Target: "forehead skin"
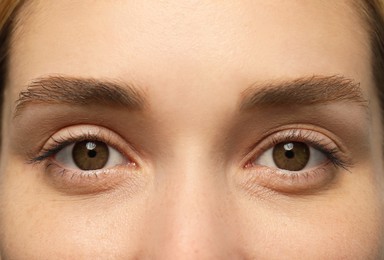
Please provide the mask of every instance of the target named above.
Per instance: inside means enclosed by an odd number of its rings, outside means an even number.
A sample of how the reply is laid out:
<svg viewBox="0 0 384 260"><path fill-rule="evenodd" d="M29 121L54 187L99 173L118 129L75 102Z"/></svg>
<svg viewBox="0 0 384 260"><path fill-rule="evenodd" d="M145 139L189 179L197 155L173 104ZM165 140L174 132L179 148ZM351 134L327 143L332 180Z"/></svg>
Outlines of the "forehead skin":
<svg viewBox="0 0 384 260"><path fill-rule="evenodd" d="M349 1L328 2L327 1L294 1L223 1L219 3L212 1L119 1L112 4L105 1L64 1L60 2L32 1L25 13L27 18L16 34L11 61L10 84L19 86L9 88L14 99L22 87L37 77L54 74L102 78L115 78L137 83L148 95L156 117L166 114L169 118L160 120L183 121L187 124L206 125L206 122L196 122L190 119L202 120L199 112L190 102L203 109L207 103L212 104L212 112L204 116L207 121L218 116L214 111L233 110L240 92L255 82L267 82L271 79L287 79L319 73L325 75L342 75L360 82L365 86L373 85L370 73L370 52L365 31L360 25L361 21ZM171 111L179 111L191 115L186 117L183 113L168 113ZM23 70L11 70L22 66Z"/></svg>
<svg viewBox="0 0 384 260"><path fill-rule="evenodd" d="M51 73L129 79L134 78L151 87L150 95L169 90L162 98L173 101L165 103L179 107L186 103L175 94L186 96L184 91L198 93L200 89L233 93L238 91L233 84L245 84L270 79L310 75L317 71L327 74L338 74L359 79L365 75L369 66L361 61L369 62L369 52L364 31L356 24L360 22L347 1L330 2L318 1L230 1L217 2L213 1L150 1L140 2L122 1L112 4L101 1L89 3L87 1L37 2L33 4L30 17L21 29L22 40L16 42L15 50L12 61L19 65L26 65L25 57L34 64L17 73L18 83L24 85L33 77ZM219 79L232 84L226 84L217 89L206 88ZM171 86L165 90L163 86L164 82ZM64 57L66 62L56 62ZM198 99L205 99L203 95L199 95ZM204 95L213 102L210 95Z"/></svg>
<svg viewBox="0 0 384 260"><path fill-rule="evenodd" d="M47 199L51 194L40 187L40 197L34 197L26 180L20 184L23 194L9 188L4 191L4 198L20 196L17 204L8 203L1 220L14 228L4 229L0 249L17 258L17 252L29 252L32 258L50 254L54 257L74 258L80 251L83 258L105 255L126 258L161 256L165 259L207 258L266 258L277 259L283 255L290 259L308 258L365 258L380 256L383 232L378 220L382 218L382 185L380 147L377 101L373 94L368 37L350 1L297 0L175 1L72 1L68 0L54 1L31 1L13 38L5 105L4 136L12 136L12 112L19 93L32 79L56 74L83 77L115 79L135 83L147 96L150 109L146 116L156 123L154 137L161 147L158 157L156 183L167 183L167 191L161 195L149 190L144 193L147 200L131 206L132 201L124 197L101 205L91 200ZM215 151L214 146L225 139L221 134L236 115L236 107L242 92L252 84L315 75L342 75L360 82L363 91L370 101L373 123L366 128L374 133L367 143L373 144L366 158L357 168L361 174L350 175L357 180L349 182L352 189L341 189L325 199L321 196L292 200L284 204L285 212L277 210L266 201L255 199L237 199L236 191L228 189L226 193L212 189L215 177L207 177L210 171L216 172L210 155ZM26 169L20 160L7 154L10 141L4 140L2 156L2 172L21 172ZM101 208L116 204L109 215L95 207L79 207L87 202L96 204ZM5 182L19 183L16 178L6 174ZM212 204L221 206L215 213ZM29 209L20 212L16 206ZM312 198L315 202L304 207ZM274 201L273 205L280 205L281 201ZM174 230L165 229L172 226Z"/></svg>

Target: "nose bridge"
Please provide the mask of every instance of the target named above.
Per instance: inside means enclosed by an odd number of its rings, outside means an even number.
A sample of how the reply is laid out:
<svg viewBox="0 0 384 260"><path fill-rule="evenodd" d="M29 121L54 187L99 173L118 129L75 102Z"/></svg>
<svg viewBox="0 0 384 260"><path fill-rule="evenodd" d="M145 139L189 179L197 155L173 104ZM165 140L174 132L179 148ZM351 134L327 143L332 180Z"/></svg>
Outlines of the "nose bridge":
<svg viewBox="0 0 384 260"><path fill-rule="evenodd" d="M167 165L161 169L162 181L158 182L153 215L156 216L155 224L153 232L156 238L154 242L156 255L161 256L165 259L177 259L216 258L220 255L225 252L226 243L226 232L228 231L225 226L226 220L226 185L223 169L214 166L209 156L202 146L190 146L182 150L184 155L178 154L175 159L173 165Z"/></svg>

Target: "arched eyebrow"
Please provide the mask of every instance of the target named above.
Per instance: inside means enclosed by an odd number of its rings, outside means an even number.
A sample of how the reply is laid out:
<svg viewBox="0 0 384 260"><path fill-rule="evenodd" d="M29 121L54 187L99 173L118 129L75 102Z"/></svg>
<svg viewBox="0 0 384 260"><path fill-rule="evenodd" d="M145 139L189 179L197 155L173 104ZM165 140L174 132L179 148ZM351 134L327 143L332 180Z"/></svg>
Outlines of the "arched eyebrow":
<svg viewBox="0 0 384 260"><path fill-rule="evenodd" d="M28 105L37 103L54 104L63 104L80 106L95 105L104 105L114 107L119 106L131 110L138 111L142 110L147 106L147 102L143 93L135 86L122 82L115 81L61 76L49 76L33 80L27 87L26 90L20 92L19 97L16 103L15 116L20 114ZM262 84L256 83L247 89L242 93L239 106L241 110L249 110L257 107L324 104L328 103L343 102L354 102L368 109L368 102L364 97L359 83L347 78L340 76L312 76L283 81L275 81Z"/></svg>
<svg viewBox="0 0 384 260"><path fill-rule="evenodd" d="M350 102L358 104L368 109L368 102L363 93L360 84L351 79L336 75L332 76L315 76L298 78L293 80L281 81L263 84L257 83L248 88L242 93L242 97L239 104L240 110L249 110L257 107L276 106L307 105L325 104L329 103L344 102Z"/></svg>
<svg viewBox="0 0 384 260"><path fill-rule="evenodd" d="M80 106L95 105L105 105L114 107L118 106L137 111L145 108L147 103L145 99L144 94L140 92L138 87L122 82L107 80L99 80L87 78L81 78L61 76L50 76L33 80L27 87L26 90L20 92L19 97L16 103L15 115L17 115L29 105L38 103L53 104L63 104Z"/></svg>

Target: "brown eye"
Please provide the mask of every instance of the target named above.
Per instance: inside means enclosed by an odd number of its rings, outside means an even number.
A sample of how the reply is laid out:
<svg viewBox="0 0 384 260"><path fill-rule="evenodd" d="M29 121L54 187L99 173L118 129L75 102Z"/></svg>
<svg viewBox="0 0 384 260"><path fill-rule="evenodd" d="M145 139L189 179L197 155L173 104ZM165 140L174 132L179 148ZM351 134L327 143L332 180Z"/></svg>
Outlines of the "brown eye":
<svg viewBox="0 0 384 260"><path fill-rule="evenodd" d="M100 141L90 140L86 140L84 141L76 142L64 148L56 154L55 159L58 162L66 168L78 169L84 171L89 171L96 170L113 167L119 165L129 162L121 153L116 150L105 143Z"/></svg>
<svg viewBox="0 0 384 260"><path fill-rule="evenodd" d="M309 161L310 157L310 150L308 145L304 143L300 142L290 142L288 143L280 143L275 146L272 153L274 162L278 168L291 171L299 171L305 168Z"/></svg>
<svg viewBox="0 0 384 260"><path fill-rule="evenodd" d="M318 166L323 163L327 161L327 156L322 152L303 142L282 142L267 150L256 159L253 164L266 166L268 167L275 168L287 171L300 171L309 168Z"/></svg>
<svg viewBox="0 0 384 260"><path fill-rule="evenodd" d="M95 170L103 168L107 164L109 156L109 151L108 146L104 143L96 141L83 141L75 144L72 151L72 156L76 166L82 170Z"/></svg>

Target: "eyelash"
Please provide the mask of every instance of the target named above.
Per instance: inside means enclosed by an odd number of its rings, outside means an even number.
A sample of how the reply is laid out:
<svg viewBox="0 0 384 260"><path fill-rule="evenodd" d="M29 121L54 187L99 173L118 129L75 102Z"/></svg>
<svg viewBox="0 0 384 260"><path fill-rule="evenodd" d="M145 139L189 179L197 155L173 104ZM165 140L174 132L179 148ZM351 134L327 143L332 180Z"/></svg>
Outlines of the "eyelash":
<svg viewBox="0 0 384 260"><path fill-rule="evenodd" d="M110 139L101 138L98 134L87 133L83 133L78 136L73 135L69 132L69 137L64 137L60 136L59 138L55 139L56 138L51 138L53 144L51 144L47 147L43 148L39 155L36 157L31 158L30 163L37 163L42 162L47 159L53 156L60 151L69 145L76 142L79 142L87 140L91 140L98 141L106 143L110 143ZM120 149L119 152L121 152Z"/></svg>
<svg viewBox="0 0 384 260"><path fill-rule="evenodd" d="M133 191L139 187L138 179L142 176L141 172L141 167L136 163L138 158L135 154L139 153L118 135L105 128L91 125L85 126L75 126L63 129L50 138L39 152L34 153L34 156L29 156L28 163L35 165L40 165L44 167L44 173L43 177L58 190L68 194L87 194L98 193L102 191L113 190L113 187L117 187L122 183L128 183L128 187ZM85 171L78 169L67 168L55 160L55 155L71 144L87 140L103 142L117 151L126 159L126 163L112 167Z"/></svg>
<svg viewBox="0 0 384 260"><path fill-rule="evenodd" d="M303 130L299 129L292 129L282 138L273 136L270 141L267 148L262 149L260 153L264 152L268 149L280 143L285 142L299 141L304 142L310 145L314 148L325 154L328 159L332 162L334 166L343 168L347 170L348 168L352 166L350 163L345 160L341 159L338 155L340 151L337 147L331 149L317 138L311 135L312 131L310 130L305 134ZM86 140L91 140L98 141L110 144L111 142L110 138L100 138L100 135L87 132L85 132L77 136L69 133L69 137L60 137L56 139L51 138L54 143L45 148L43 148L39 155L30 159L30 163L38 163L43 161L54 155L60 151L67 146L75 142L80 142ZM120 152L123 154L125 153L116 148Z"/></svg>
<svg viewBox="0 0 384 260"><path fill-rule="evenodd" d="M286 129L271 134L252 147L252 156L247 156L246 164L243 164L248 176L247 186L254 186L264 182L269 183L276 184L276 179L281 181L280 189L285 189L284 185L295 185L303 190L310 190L311 185L319 184L324 179L329 179L333 176L328 172L330 162L337 169L341 168L348 171L352 165L343 153L341 149L329 138L315 131L307 129ZM30 157L29 163L38 164L44 163L47 173L49 168L54 167L49 172L53 177L57 183L58 187L63 185L69 187L76 181L78 186L82 187L86 186L93 177L98 178L105 175L106 178L109 173L115 172L120 173L125 170L127 165L135 166L132 170L136 168L136 162L125 150L121 149L121 145L117 145L118 142L113 142L112 134L93 126L94 131L84 128L79 132L68 130L68 134L56 135L59 137L51 137L47 144L41 150L38 154L38 156ZM86 140L100 141L107 144L115 149L125 157L129 163L122 168L118 167L87 171L72 169L67 169L57 164L53 158L56 154L69 145ZM313 169L291 172L279 169L273 169L269 167L258 165L254 163L259 156L276 145L283 142L303 142L324 154L327 159L327 163ZM279 190L279 188L272 188L275 190ZM84 177L88 177L83 180L80 180ZM65 178L64 180L59 180Z"/></svg>
<svg viewBox="0 0 384 260"><path fill-rule="evenodd" d="M269 137L263 138L262 141L253 146L251 155L246 161L244 168L246 171L246 176L244 184L248 192L252 193L260 187L260 183L265 187L285 193L314 191L318 188L330 183L335 176L335 169L343 169L347 171L353 166L349 159L343 154L342 149L329 138L313 130L305 129L288 129L270 134ZM295 171L289 171L255 164L255 161L264 153L278 144L286 142L302 142L312 147L325 155L327 159L326 163L307 170ZM335 168L330 168L330 164Z"/></svg>
<svg viewBox="0 0 384 260"><path fill-rule="evenodd" d="M324 138L322 139L316 136L316 134L313 130L295 129L289 129L291 130L286 130L277 134L278 135L283 135L283 137L276 137L276 135L272 136L268 147L273 147L280 143L297 141L298 142L303 142L311 146L324 154L331 163L336 167L340 167L346 170L353 165L349 162L340 156L341 149L337 146L332 144L332 141L325 143ZM263 148L264 153L267 149ZM328 147L332 145L332 148Z"/></svg>
<svg viewBox="0 0 384 260"><path fill-rule="evenodd" d="M128 161L128 165L137 167L136 161L132 158L135 151L132 147L130 149L134 151L131 153L127 153L127 149L121 149L122 140L118 142L114 139L108 129L101 129L95 126L87 126L84 128L79 130L68 129L66 134L61 134L61 132L55 137L51 137L45 146L41 150L38 154L38 156L30 156L29 163L32 164L40 164L45 162L46 168L48 168L54 165L58 168L62 167L58 165L49 158L53 158L56 154L71 144L76 143L83 141L89 140L102 142L115 149ZM80 176L93 176L98 177L101 173L105 173L111 170L107 168L103 169L86 171L71 169L61 168L62 175L65 175L62 173L70 172L74 175Z"/></svg>

